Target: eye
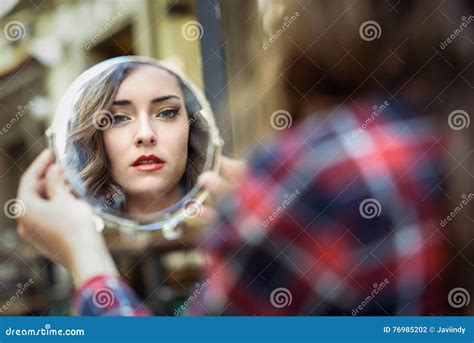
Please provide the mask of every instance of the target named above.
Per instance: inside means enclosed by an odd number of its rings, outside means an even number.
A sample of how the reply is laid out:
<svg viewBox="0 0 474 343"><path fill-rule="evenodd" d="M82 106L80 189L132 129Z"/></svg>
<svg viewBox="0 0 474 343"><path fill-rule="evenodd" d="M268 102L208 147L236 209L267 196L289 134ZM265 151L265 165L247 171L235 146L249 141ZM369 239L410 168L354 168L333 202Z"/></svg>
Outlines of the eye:
<svg viewBox="0 0 474 343"><path fill-rule="evenodd" d="M163 111L156 114L155 115L156 118L159 118L165 120L170 120L177 116L179 114L179 110L177 109L167 109Z"/></svg>
<svg viewBox="0 0 474 343"><path fill-rule="evenodd" d="M122 114L115 114L113 117L113 122L114 126L116 123L117 125L121 124L130 120L130 117Z"/></svg>

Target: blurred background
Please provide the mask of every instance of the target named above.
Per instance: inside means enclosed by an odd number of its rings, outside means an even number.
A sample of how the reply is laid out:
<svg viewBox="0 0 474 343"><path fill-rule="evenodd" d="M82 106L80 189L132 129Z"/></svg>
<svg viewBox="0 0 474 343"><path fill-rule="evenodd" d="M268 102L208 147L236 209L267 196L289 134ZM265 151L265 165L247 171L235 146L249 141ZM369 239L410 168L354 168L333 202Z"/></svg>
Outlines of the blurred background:
<svg viewBox="0 0 474 343"><path fill-rule="evenodd" d="M232 153L238 141L226 99L252 72L251 68L242 68L249 64L242 48L246 33L250 28L249 13L256 13L257 1L233 2L178 0L134 0L124 1L96 0L80 1L0 0L0 125L0 203L9 206L9 200L15 198L20 177L29 164L47 145L45 132L54 114L56 105L70 83L87 68L103 60L122 55L142 55L170 61L182 69L205 93L214 110L221 114L215 117L226 144L225 153ZM202 258L198 253L191 253L193 235L170 242L157 233L152 235L124 235L117 232L107 232L107 240L122 274L157 314L171 314L197 284ZM68 315L73 290L71 281L66 271L39 256L17 237L15 217L0 215L0 315ZM242 128L242 132L249 136L248 128Z"/></svg>
<svg viewBox="0 0 474 343"><path fill-rule="evenodd" d="M239 109L244 107L247 113L263 113L269 116L275 109L268 108L257 99L272 92L272 76L275 56L268 52L265 44L273 44L272 38L283 34L272 28L272 17L283 14L284 0L241 0L237 1L199 0L0 0L0 203L6 208L15 197L20 177L29 164L47 145L45 134L59 100L70 83L87 68L103 60L122 55L141 55L167 60L178 66L202 89L215 112L216 121L225 143L224 154L236 157L245 157L261 143L266 129L271 128L266 116L247 117ZM203 256L194 250L197 231L191 231L183 239L167 240L159 232L152 234L127 234L105 231L107 242L122 275L156 315L177 314L176 309L187 300L188 295L203 287L199 282ZM38 255L17 237L15 216L3 215L0 219L0 315L68 315L73 291L71 279L65 270ZM446 163L450 178L449 193L442 184L439 189L446 195L447 208L456 209L461 198L450 194L472 194L474 163L472 149L473 126L468 123L463 131L450 130L444 118L450 149L446 153ZM470 202L450 224L451 230L445 235L452 252L452 258L443 272L452 287L473 285L474 250L471 246L473 240L474 207ZM248 84L257 76L263 85L261 93L247 94ZM455 77L466 88L472 89L472 67L466 72L467 78ZM474 36L463 33L455 43L474 45ZM473 314L474 300L463 311ZM455 31L459 21L446 18ZM295 0L301 7L301 13L305 11L304 0ZM397 5L387 2L387 10ZM440 9L435 15L444 15Z"/></svg>

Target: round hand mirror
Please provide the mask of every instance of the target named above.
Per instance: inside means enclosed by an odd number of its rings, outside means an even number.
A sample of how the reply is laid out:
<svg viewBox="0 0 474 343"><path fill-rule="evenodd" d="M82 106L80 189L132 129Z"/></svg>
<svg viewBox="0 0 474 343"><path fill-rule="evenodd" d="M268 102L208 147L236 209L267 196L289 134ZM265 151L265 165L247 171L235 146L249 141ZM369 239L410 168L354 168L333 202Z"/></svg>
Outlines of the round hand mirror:
<svg viewBox="0 0 474 343"><path fill-rule="evenodd" d="M78 77L66 91L57 108L53 122L48 134L57 161L62 167L72 192L89 203L106 226L134 230L173 230L177 224L194 215L208 194L197 182L198 176L205 171L218 169L218 158L222 143L209 105L201 91L184 76L172 70L155 60L143 57L127 56L110 59L93 66Z"/></svg>

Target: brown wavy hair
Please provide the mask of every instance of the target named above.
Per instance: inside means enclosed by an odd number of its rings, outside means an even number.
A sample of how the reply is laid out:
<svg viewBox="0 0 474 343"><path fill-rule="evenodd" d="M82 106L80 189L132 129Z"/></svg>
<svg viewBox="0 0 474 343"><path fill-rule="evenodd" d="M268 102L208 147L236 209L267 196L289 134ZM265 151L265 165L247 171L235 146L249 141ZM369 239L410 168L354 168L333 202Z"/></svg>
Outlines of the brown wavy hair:
<svg viewBox="0 0 474 343"><path fill-rule="evenodd" d="M179 184L187 192L194 186L206 160L207 147L209 138L207 123L201 114L201 105L191 89L184 83L181 77L168 69L149 62L131 61L115 65L93 78L83 87L80 98L74 106L76 116L70 125L67 143L68 159L68 165L72 167L75 173L76 186L83 192L99 200L106 198L115 200L113 207L119 208L123 201L116 201L116 194L124 195L122 188L111 173L111 165L104 145L102 131L98 127L107 122L111 124L112 120L109 110L123 80L135 69L141 66L153 66L164 70L175 77L183 93L189 128L188 145L188 157L185 172Z"/></svg>

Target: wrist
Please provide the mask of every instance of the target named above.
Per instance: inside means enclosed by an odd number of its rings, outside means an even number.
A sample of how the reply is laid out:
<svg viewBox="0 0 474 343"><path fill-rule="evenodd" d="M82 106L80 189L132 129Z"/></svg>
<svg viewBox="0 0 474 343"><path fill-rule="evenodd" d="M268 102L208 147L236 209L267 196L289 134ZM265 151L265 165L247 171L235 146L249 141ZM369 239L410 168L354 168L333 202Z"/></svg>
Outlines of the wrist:
<svg viewBox="0 0 474 343"><path fill-rule="evenodd" d="M68 268L71 273L76 288L80 287L86 281L95 276L103 275L112 276L120 276L110 253L105 243L101 234L95 231L93 235L83 235L75 241L74 245L71 250L71 255Z"/></svg>

